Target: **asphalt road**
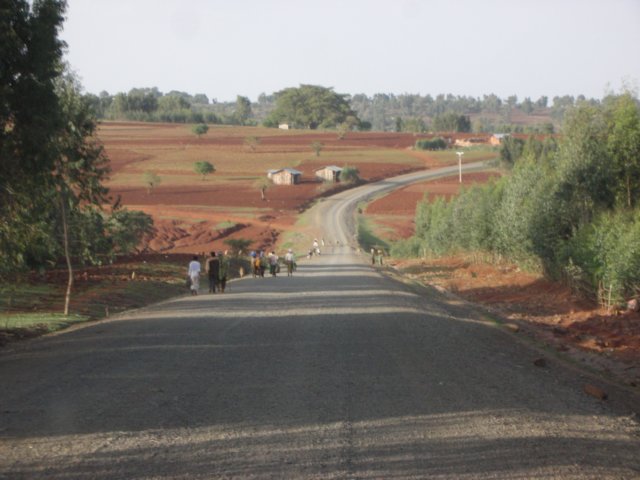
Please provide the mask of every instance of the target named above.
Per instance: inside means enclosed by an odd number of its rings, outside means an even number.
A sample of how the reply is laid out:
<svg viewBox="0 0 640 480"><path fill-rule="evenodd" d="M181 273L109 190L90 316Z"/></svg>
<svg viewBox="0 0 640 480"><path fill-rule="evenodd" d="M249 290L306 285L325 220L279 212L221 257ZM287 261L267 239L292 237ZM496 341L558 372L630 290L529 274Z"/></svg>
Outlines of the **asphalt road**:
<svg viewBox="0 0 640 480"><path fill-rule="evenodd" d="M302 263L294 276L233 281L225 294L185 296L111 320L9 347L0 353L0 479L346 478L549 479L640 479L640 427L629 414L582 392L583 378L552 359L545 369L532 365L538 354L486 320L470 306L427 289L396 282L367 264L368 257L355 255L343 220L345 199L321 202L318 217L327 230L324 254Z"/></svg>

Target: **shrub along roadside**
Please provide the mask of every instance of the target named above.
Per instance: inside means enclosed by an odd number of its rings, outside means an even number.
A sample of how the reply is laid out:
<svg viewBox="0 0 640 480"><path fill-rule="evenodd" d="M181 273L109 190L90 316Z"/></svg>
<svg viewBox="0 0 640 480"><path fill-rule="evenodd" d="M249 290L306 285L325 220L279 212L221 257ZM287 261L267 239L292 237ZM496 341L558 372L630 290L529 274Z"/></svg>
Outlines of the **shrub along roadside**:
<svg viewBox="0 0 640 480"><path fill-rule="evenodd" d="M606 98L602 105L582 104L569 113L559 144L528 139L521 158L516 158L511 175L484 186L474 186L447 202L442 197L430 203L423 199L416 208L414 236L393 246L392 254L397 256L440 255L465 251L489 252L492 256L512 261L527 269L538 269L553 279L563 279L608 307L640 294L640 114L637 100L627 94Z"/></svg>

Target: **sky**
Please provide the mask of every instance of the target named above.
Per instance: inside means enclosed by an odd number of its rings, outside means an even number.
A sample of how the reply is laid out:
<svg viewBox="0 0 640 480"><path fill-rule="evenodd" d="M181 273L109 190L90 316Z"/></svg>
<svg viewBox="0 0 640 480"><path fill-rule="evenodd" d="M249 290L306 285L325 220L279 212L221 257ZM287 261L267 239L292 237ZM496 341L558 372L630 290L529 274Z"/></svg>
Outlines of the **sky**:
<svg viewBox="0 0 640 480"><path fill-rule="evenodd" d="M434 96L440 93L478 97L493 93L503 99L515 94L520 99L582 94L589 98L601 98L610 91L620 91L624 84L636 89L640 80L640 0L68 0L67 18L60 36L68 43L66 58L88 93L126 92L133 88L156 87L164 94L174 89L192 94L203 93L218 101L235 101L237 94L256 101L259 95L305 84L321 85L343 94L408 93Z"/></svg>

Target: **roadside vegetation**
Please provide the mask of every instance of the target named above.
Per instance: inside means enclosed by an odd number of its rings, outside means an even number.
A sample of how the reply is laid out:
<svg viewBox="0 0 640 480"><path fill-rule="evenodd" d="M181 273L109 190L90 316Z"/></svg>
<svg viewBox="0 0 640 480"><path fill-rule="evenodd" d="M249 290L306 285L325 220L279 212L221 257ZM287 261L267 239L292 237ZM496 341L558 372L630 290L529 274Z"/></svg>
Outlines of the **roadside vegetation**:
<svg viewBox="0 0 640 480"><path fill-rule="evenodd" d="M466 189L447 202L444 198L418 203L415 216L415 235L394 245L391 252L396 256L436 256L465 251L487 253L497 259L508 259L527 269L540 271L551 278L563 281L575 289L610 307L640 294L640 118L637 98L628 93L608 96L599 106L584 102L567 112L561 139L550 137L542 140L532 137L525 141L512 138L504 143L501 153L502 166L511 173L496 181Z"/></svg>

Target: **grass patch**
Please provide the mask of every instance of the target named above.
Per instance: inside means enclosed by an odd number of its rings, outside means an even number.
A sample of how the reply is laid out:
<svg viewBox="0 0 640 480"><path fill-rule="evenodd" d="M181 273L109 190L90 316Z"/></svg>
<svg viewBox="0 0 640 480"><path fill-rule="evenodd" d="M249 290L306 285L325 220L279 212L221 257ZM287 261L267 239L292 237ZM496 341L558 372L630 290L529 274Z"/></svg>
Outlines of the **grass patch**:
<svg viewBox="0 0 640 480"><path fill-rule="evenodd" d="M235 222L229 221L224 221L215 225L214 229L225 229L234 227L236 224Z"/></svg>
<svg viewBox="0 0 640 480"><path fill-rule="evenodd" d="M67 272L60 270L46 272L46 279L34 274L17 283L0 285L0 344L10 341L39 335L63 329L76 323L103 318L123 311L141 307L186 293L184 278L186 273L187 257L177 255L118 259L115 264L98 267L76 268L70 306L71 316L62 315Z"/></svg>
<svg viewBox="0 0 640 480"><path fill-rule="evenodd" d="M365 252L369 252L372 248L377 250L382 249L387 253L389 249L389 244L385 241L374 234L368 219L361 215L358 218L358 234L357 232L358 243Z"/></svg>
<svg viewBox="0 0 640 480"><path fill-rule="evenodd" d="M499 158L499 151L493 147L481 146L464 148L440 151L428 151L429 155L441 163L452 164L457 164L458 160L456 151L464 151L464 154L462 158L463 163L469 163L477 161L496 159Z"/></svg>
<svg viewBox="0 0 640 480"><path fill-rule="evenodd" d="M49 313L31 313L9 314L0 314L0 329L11 332L36 329L45 333L62 329L74 324L86 321L90 318L84 315L77 314L66 316L60 313Z"/></svg>

